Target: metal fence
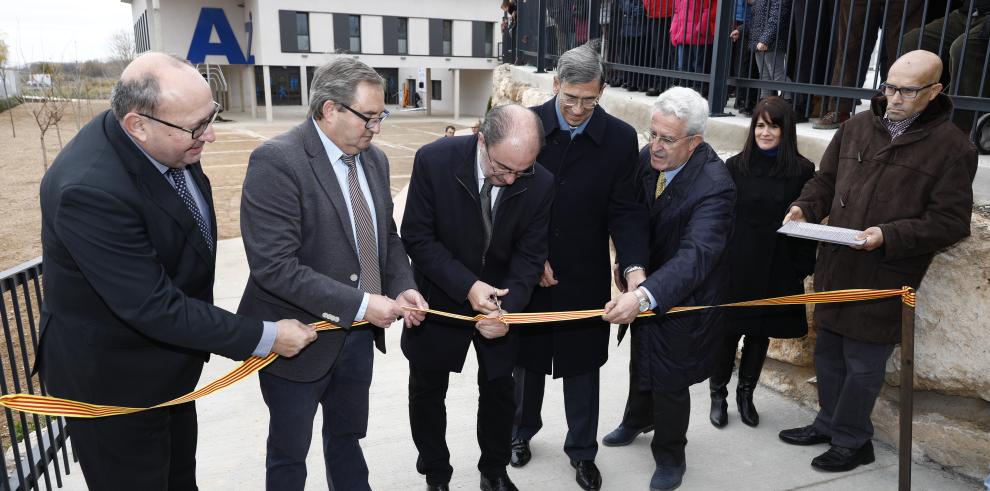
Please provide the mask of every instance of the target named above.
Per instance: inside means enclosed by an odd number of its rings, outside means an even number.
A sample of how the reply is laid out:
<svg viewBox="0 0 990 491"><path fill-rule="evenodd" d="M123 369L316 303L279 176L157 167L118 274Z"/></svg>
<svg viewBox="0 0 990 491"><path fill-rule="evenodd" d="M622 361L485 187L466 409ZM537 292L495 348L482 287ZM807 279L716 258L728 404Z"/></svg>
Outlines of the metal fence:
<svg viewBox="0 0 990 491"><path fill-rule="evenodd" d="M930 50L942 57L944 68L940 81L955 104L954 122L967 132L975 126L979 116L990 111L990 85L986 82L990 58L990 0L702 0L516 0L517 13L513 29L503 31L503 61L536 66L538 72L551 70L560 53L599 36L609 85L655 94L673 85L692 86L709 99L713 115L724 115L728 99L735 98L734 107L745 113L760 97L779 92L791 101L801 119L828 116L837 122L876 94L890 64L903 52L918 49Z"/></svg>
<svg viewBox="0 0 990 491"><path fill-rule="evenodd" d="M0 321L2 325L2 336L0 350L0 390L3 394L22 393L48 395L38 376L32 374L32 364L39 339L42 262L40 257L7 271L0 272ZM68 436L63 419L13 412L5 407L2 419L5 478L0 484L0 490L52 489L53 485L62 488L62 473L70 474L70 463L66 445Z"/></svg>

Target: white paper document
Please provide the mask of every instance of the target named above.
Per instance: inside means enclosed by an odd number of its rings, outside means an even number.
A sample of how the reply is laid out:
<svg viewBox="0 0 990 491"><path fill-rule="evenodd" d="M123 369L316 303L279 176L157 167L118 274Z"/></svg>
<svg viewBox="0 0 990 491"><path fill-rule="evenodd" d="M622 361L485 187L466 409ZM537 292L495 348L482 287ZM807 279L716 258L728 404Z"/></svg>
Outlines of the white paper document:
<svg viewBox="0 0 990 491"><path fill-rule="evenodd" d="M844 245L863 245L866 239L855 239L864 232L862 231L825 225L793 221L789 221L777 230L777 232L790 236Z"/></svg>

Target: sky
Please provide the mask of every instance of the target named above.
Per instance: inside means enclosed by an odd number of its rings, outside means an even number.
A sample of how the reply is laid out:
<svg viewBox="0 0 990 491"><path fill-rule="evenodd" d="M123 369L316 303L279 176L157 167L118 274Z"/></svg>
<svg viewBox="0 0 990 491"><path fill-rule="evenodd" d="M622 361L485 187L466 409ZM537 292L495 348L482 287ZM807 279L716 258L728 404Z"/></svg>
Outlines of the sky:
<svg viewBox="0 0 990 491"><path fill-rule="evenodd" d="M0 5L0 36L10 48L10 59L7 65L19 65L25 62L42 61L68 62L107 58L110 54L109 41L111 34L121 29L133 33L131 6L118 0L1 0Z"/></svg>

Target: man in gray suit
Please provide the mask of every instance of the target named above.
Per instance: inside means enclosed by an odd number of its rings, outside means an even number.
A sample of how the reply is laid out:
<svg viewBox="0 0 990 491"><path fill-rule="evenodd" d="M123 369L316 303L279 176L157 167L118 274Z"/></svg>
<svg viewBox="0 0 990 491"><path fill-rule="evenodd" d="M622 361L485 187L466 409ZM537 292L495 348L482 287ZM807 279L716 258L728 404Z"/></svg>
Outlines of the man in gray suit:
<svg viewBox="0 0 990 491"><path fill-rule="evenodd" d="M238 313L266 318L280 312L308 323L324 319L344 329L320 332L319 339L294 358L280 358L260 373L261 391L270 413L266 466L266 487L270 490L303 490L306 477L305 461L311 438L314 414L319 404L323 412L323 446L329 489L368 490L368 470L358 441L366 435L368 419L368 392L372 376L373 342L384 353L384 329L403 316L407 325L418 325L426 314L402 310L402 306L428 307L416 288L409 262L393 221L387 157L370 143L388 114L384 107L384 81L373 69L354 59L344 58L317 69L312 82L309 116L301 125L263 144L252 153L244 183L241 208L241 227L251 273ZM352 326L363 319L369 325Z"/></svg>

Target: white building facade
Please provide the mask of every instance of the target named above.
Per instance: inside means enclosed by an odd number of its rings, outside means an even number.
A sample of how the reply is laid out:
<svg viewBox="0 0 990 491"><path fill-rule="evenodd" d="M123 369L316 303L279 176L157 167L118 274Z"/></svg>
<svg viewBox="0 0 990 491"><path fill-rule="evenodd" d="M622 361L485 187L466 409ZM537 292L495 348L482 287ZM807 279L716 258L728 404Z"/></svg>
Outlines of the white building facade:
<svg viewBox="0 0 990 491"><path fill-rule="evenodd" d="M212 84L217 100L230 110L250 112L255 118L261 110L271 121L273 105L309 105L308 87L316 68L341 56L353 57L376 69L386 80L386 104L413 108L417 103L433 114L451 115L455 117L484 115L491 92L492 69L498 64L497 53L501 32L497 26L502 16L497 4L483 0L434 0L414 2L395 0L122 0L132 6L136 52L151 50L172 53L196 64Z"/></svg>

